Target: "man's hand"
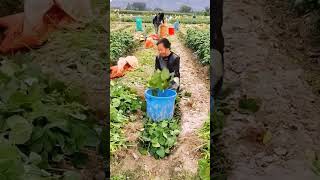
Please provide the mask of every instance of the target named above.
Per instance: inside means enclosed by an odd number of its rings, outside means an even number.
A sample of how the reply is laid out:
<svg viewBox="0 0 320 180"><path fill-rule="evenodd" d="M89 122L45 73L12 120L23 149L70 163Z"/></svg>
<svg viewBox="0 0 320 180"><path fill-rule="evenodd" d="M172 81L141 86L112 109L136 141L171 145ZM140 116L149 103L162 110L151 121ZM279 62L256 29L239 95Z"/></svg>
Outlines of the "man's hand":
<svg viewBox="0 0 320 180"><path fill-rule="evenodd" d="M180 85L180 79L178 77L174 77L172 81L170 83L169 89L171 89L178 90L178 89Z"/></svg>

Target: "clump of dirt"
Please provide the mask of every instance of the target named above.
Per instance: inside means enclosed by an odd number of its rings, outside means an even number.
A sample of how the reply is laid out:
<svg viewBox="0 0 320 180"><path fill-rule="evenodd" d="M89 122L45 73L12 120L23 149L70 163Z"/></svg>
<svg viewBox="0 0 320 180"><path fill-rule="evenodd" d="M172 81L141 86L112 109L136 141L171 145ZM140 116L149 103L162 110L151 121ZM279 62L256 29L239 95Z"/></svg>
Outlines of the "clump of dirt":
<svg viewBox="0 0 320 180"><path fill-rule="evenodd" d="M138 141L139 135L140 137L140 132L143 128L143 124L142 121L136 121L134 122L130 122L126 125L124 129L125 135L126 138L129 143L132 142Z"/></svg>

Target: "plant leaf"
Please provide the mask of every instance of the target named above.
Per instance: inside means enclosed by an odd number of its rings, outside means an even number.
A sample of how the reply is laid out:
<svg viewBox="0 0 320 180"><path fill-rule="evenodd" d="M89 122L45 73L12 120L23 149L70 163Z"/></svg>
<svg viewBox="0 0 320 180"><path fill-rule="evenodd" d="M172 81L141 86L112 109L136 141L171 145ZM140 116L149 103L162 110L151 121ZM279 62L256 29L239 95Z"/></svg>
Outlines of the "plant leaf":
<svg viewBox="0 0 320 180"><path fill-rule="evenodd" d="M27 120L20 116L16 115L9 117L6 121L6 122L8 126L11 130L9 134L9 139L12 143L19 144L23 144L29 140L31 136L32 132L32 126Z"/></svg>

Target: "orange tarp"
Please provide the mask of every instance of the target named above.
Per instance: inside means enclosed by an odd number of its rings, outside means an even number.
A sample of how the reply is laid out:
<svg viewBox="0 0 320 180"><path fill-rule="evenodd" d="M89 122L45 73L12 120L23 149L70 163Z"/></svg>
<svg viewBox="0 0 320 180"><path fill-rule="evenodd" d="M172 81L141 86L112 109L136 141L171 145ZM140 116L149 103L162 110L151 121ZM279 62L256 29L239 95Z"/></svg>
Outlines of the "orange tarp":
<svg viewBox="0 0 320 180"><path fill-rule="evenodd" d="M123 77L127 71L129 71L135 69L138 65L138 61L136 57L134 56L128 56L125 58L120 58L118 61L116 66L112 66L110 69L110 79L114 79L116 78Z"/></svg>

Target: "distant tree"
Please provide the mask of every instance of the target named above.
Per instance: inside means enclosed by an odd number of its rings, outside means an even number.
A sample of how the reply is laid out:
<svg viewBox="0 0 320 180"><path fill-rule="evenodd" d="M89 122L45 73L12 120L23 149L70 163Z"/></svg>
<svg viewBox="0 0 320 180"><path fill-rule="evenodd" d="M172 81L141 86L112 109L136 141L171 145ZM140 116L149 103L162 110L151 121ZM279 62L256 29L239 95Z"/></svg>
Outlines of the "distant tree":
<svg viewBox="0 0 320 180"><path fill-rule="evenodd" d="M179 10L180 12L185 13L190 13L192 10L192 8L186 5L182 5Z"/></svg>
<svg viewBox="0 0 320 180"><path fill-rule="evenodd" d="M210 8L209 7L205 7L204 14L204 15L208 16L206 15L210 15Z"/></svg>
<svg viewBox="0 0 320 180"><path fill-rule="evenodd" d="M164 11L160 8L154 8L154 11Z"/></svg>
<svg viewBox="0 0 320 180"><path fill-rule="evenodd" d="M126 9L128 10L132 10L132 5L129 3L128 2Z"/></svg>
<svg viewBox="0 0 320 180"><path fill-rule="evenodd" d="M143 11L145 11L147 6L146 7L146 3L142 2L133 2L131 5L132 10Z"/></svg>
<svg viewBox="0 0 320 180"><path fill-rule="evenodd" d="M210 8L209 7L205 7L205 11L209 13L210 13Z"/></svg>

